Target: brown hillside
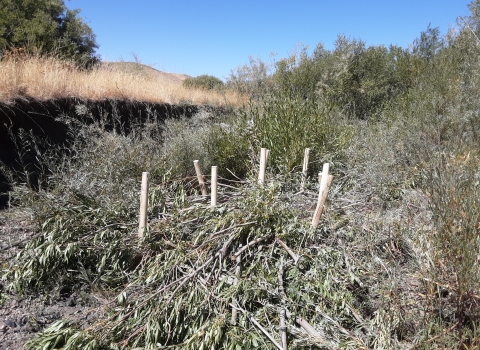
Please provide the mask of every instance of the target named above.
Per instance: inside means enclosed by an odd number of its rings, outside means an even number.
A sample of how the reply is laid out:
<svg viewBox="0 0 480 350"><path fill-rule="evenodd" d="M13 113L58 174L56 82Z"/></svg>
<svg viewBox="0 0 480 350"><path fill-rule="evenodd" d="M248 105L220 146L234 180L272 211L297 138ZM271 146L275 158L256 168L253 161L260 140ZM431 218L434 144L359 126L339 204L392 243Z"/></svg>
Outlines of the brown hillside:
<svg viewBox="0 0 480 350"><path fill-rule="evenodd" d="M181 83L189 76L184 74L168 73L159 71L154 68L135 62L106 62L91 70L78 70L71 64L49 57L27 57L0 60L0 102L8 103L20 98L26 98L44 101L52 99L73 98L98 101L107 99L136 101L173 104L184 103L196 105L222 106L229 105L242 105L245 98L230 90L218 92L193 89L184 87Z"/></svg>
<svg viewBox="0 0 480 350"><path fill-rule="evenodd" d="M127 74L138 75L143 77L156 79L171 82L169 83L181 85L184 80L191 76L185 74L171 73L160 71L150 66L141 63L135 62L102 62L102 68L114 72L122 72Z"/></svg>

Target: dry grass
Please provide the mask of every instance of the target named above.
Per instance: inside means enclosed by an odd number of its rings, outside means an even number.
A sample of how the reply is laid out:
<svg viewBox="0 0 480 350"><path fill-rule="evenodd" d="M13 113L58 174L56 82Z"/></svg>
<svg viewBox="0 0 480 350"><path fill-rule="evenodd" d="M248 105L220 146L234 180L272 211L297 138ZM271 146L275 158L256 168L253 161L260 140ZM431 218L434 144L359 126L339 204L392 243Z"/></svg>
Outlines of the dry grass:
<svg viewBox="0 0 480 350"><path fill-rule="evenodd" d="M73 65L53 58L37 57L17 57L0 61L0 101L7 103L18 97L27 97L42 100L70 97L75 97L92 100L115 99L131 100L155 103L168 103L172 104L183 103L217 105L239 105L243 104L243 98L231 91L217 92L187 89L182 86L182 82L185 76L160 72L152 68L137 63L103 64L96 68L88 71L76 69Z"/></svg>

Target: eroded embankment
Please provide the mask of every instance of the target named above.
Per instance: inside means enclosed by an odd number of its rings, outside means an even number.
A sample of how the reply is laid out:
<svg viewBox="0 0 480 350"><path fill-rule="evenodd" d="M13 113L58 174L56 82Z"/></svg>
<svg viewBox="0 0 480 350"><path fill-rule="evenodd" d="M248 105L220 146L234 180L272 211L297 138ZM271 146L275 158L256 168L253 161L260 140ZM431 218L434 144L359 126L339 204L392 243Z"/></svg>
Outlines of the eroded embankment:
<svg viewBox="0 0 480 350"><path fill-rule="evenodd" d="M20 135L23 130L41 140L47 140L50 145L61 145L68 141L71 128L69 124L76 120L83 123L92 123L100 120L107 130L115 130L119 132L129 133L133 126L149 122L162 122L168 118L190 117L203 107L192 105L153 104L134 101L110 100L94 101L75 98L63 98L54 100L43 101L27 99L18 99L9 103L0 103L0 165L4 168L19 170L26 170L32 174L34 179L36 170L34 165L35 151L33 147L23 147ZM8 180L4 171L0 171L0 208L6 205L8 198L7 194L9 186ZM23 159L19 158L19 146L25 153ZM17 141L16 145L13 139Z"/></svg>

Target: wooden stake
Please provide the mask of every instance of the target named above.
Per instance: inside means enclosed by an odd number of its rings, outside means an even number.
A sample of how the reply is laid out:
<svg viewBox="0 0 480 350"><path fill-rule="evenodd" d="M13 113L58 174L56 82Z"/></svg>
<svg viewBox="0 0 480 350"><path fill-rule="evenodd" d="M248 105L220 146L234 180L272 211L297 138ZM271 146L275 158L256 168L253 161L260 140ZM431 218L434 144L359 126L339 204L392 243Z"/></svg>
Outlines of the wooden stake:
<svg viewBox="0 0 480 350"><path fill-rule="evenodd" d="M302 191L303 191L305 186L307 175L309 159L309 155L310 149L308 148L306 148L304 152L304 158L302 171L301 190Z"/></svg>
<svg viewBox="0 0 480 350"><path fill-rule="evenodd" d="M205 180L200 168L199 162L198 160L194 160L194 165L197 177L201 190L203 196L207 196L207 191L205 183Z"/></svg>
<svg viewBox="0 0 480 350"><path fill-rule="evenodd" d="M324 206L327 197L329 186L328 188L329 176L329 163L325 163L323 166L322 175L320 184L319 195L316 209L312 219L312 228L317 228ZM320 180L320 173L319 178ZM333 182L333 176L332 179Z"/></svg>
<svg viewBox="0 0 480 350"><path fill-rule="evenodd" d="M333 176L332 175L328 175L327 186L329 188L330 188L333 180ZM322 178L322 172L319 172L318 176L318 180L319 184L321 184Z"/></svg>
<svg viewBox="0 0 480 350"><path fill-rule="evenodd" d="M145 228L147 225L147 221L148 199L149 177L149 172L142 172L142 180L141 189L140 204L139 227L138 235L139 237L143 237L143 233Z"/></svg>
<svg viewBox="0 0 480 350"><path fill-rule="evenodd" d="M324 205L330 188L333 181L333 176L328 174L327 178L327 182L326 187L323 191L319 191L319 197L317 205L314 216L314 218L317 217L319 221L324 209ZM319 173L319 181L321 187L322 185L322 173ZM317 226L313 226L313 220L312 222L312 227L316 227ZM317 224L318 226L318 222L317 220Z"/></svg>
<svg viewBox="0 0 480 350"><path fill-rule="evenodd" d="M260 159L260 169L259 173L258 182L259 184L263 184L265 181L266 159L267 161L267 149L265 148L261 148Z"/></svg>
<svg viewBox="0 0 480 350"><path fill-rule="evenodd" d="M211 169L211 207L216 207L217 203L217 166L212 166Z"/></svg>

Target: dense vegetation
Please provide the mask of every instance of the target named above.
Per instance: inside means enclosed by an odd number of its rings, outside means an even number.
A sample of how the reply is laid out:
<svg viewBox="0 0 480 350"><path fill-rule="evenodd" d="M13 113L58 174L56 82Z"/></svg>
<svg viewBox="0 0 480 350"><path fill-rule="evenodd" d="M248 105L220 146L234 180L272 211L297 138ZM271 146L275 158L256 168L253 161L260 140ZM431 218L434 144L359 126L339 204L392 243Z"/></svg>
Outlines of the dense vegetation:
<svg viewBox="0 0 480 350"><path fill-rule="evenodd" d="M98 48L95 35L92 30L78 15L81 11L67 9L63 0L0 0L0 56L12 50L17 53L20 48L25 53L45 54L54 55L63 59L72 60L83 66L93 64L99 60L94 51Z"/></svg>
<svg viewBox="0 0 480 350"><path fill-rule="evenodd" d="M59 321L30 340L29 349L96 349L119 348L234 349L277 348L265 333L280 342L281 320L285 314L289 349L446 349L476 349L480 347L480 238L480 99L480 0L470 4L471 17L459 19L457 27L442 37L437 29L429 27L414 42L412 48L367 46L362 41L339 36L333 51L325 50L320 43L311 55L306 48L270 66L256 59L233 72L225 87L250 95L249 103L231 113L202 112L190 120L167 120L163 125L154 119L128 134L106 132L101 123L87 126L77 122L79 116L71 116L73 140L68 148L35 147L39 143L23 134L16 138L26 151L33 149L42 175L34 187L27 173L8 173L14 186L11 196L14 207L31 213L40 233L23 248L15 260L4 267L4 278L11 293L54 293L64 286L102 295L107 301L99 310L99 319L90 325L73 318ZM205 171L217 164L225 188L220 192L221 204L213 209L198 195L192 161L198 158ZM318 229L309 227L318 189L316 175L325 161L331 163L334 180L326 213ZM136 235L140 172L150 171L152 186L149 197L149 224L141 240ZM262 187L255 181L260 146L270 148L267 183ZM305 192L299 192L303 148L311 148L311 163ZM314 330L301 326L305 320Z"/></svg>

